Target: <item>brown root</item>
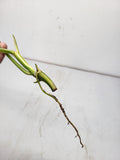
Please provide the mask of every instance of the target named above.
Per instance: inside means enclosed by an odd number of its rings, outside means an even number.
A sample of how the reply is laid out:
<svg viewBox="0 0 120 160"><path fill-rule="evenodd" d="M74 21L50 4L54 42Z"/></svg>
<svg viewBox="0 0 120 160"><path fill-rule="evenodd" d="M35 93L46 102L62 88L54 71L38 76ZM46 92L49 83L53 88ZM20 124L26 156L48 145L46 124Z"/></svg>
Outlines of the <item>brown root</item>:
<svg viewBox="0 0 120 160"><path fill-rule="evenodd" d="M77 128L76 127L71 121L68 117L62 105L57 98L53 95L46 92L42 87L37 77L37 74L36 76L37 82L42 91L47 95L53 98L58 104L64 116L68 122L68 126L70 124L74 129L76 131L77 135L74 137L78 137L79 139L79 141L83 149L84 146L82 142L81 137Z"/></svg>

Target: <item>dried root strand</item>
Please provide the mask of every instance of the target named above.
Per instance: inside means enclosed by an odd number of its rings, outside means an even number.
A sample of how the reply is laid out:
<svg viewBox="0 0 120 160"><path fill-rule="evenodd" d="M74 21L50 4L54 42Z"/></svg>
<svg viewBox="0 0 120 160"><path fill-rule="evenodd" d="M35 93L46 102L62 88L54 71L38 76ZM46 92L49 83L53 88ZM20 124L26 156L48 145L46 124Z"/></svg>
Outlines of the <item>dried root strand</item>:
<svg viewBox="0 0 120 160"><path fill-rule="evenodd" d="M82 142L81 137L77 128L76 127L71 121L68 117L62 105L57 98L53 95L46 92L42 87L37 77L37 74L36 76L37 82L42 91L47 95L51 97L58 103L61 110L64 115L64 116L68 122L68 126L70 124L74 129L76 131L77 135L74 137L78 137L79 139L80 144L82 147L83 149L84 146Z"/></svg>
<svg viewBox="0 0 120 160"><path fill-rule="evenodd" d="M68 126L70 123L72 127L73 127L77 134L78 135L74 136L79 138L79 141L83 149L84 146L81 139L79 132L75 125L71 122L66 113L62 105L54 95L54 98L59 105L60 108L68 122Z"/></svg>

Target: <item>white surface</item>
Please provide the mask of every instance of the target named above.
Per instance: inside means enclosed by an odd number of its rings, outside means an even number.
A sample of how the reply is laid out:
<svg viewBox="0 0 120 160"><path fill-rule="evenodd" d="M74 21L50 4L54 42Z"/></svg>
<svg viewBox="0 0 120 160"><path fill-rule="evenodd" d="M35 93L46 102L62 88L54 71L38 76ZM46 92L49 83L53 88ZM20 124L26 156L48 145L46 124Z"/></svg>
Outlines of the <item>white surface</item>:
<svg viewBox="0 0 120 160"><path fill-rule="evenodd" d="M119 153L120 144L120 83L119 79L82 72L38 63L39 67L43 69L47 73L48 73L55 82L59 90L55 93L62 103L66 111L70 118L77 127L79 131L85 146L82 150L78 140L74 138L75 134L74 130L68 125L60 110L55 102L41 92L37 84L33 84L33 79L24 75L11 64L7 58L6 58L0 66L0 138L0 159L3 160L50 160L81 160L120 160L120 151ZM33 62L29 63L34 66Z"/></svg>
<svg viewBox="0 0 120 160"><path fill-rule="evenodd" d="M120 155L119 151L120 145L120 79L91 73L83 72L75 70L29 61L34 68L34 62L53 79L58 89L55 94L59 98L72 122L77 126L85 146L82 150L78 140L74 138L75 132L67 123L58 106L54 101L42 93L37 85L33 83L34 79L22 73L6 58L0 66L0 160L88 160L120 160ZM0 40L5 41L8 45L9 49L14 49L11 33L15 34L22 55L31 58L44 61L56 63L62 65L66 65L78 68L120 76L120 51L119 47L120 35L119 27L120 28L120 0L90 0L73 0L43 0L0 0ZM50 92L49 87L43 86Z"/></svg>
<svg viewBox="0 0 120 160"><path fill-rule="evenodd" d="M110 74L119 75L120 77L120 49L119 45L120 39L120 1L118 0L53 0L12 0L0 0L0 39L8 43L9 47L13 46L11 38L11 33L14 33L19 43L19 45L23 55L32 58L36 58L42 60L60 64L67 65L79 68L87 69Z"/></svg>

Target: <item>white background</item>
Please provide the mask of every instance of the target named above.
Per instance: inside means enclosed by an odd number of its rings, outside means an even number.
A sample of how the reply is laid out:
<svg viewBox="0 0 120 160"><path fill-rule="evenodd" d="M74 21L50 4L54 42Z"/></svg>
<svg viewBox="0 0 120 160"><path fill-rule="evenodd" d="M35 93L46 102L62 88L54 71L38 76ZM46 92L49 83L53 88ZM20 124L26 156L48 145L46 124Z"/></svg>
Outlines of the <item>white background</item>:
<svg viewBox="0 0 120 160"><path fill-rule="evenodd" d="M48 97L41 93L37 85L33 84L33 79L24 75L6 58L0 66L0 154L0 160L27 160L25 159L33 160L81 160L120 160L120 155L119 151L120 145L120 80L120 49L119 45L120 41L120 4L119 0L90 0L92 1L84 0L36 0L0 0L0 40L4 41L8 44L8 48L14 50L14 46L11 34L15 35L22 55L32 60L27 61L34 67L34 63L38 64L40 68L50 76L56 84L58 89L55 94L59 97L67 113L78 129L82 138L85 147L81 150L78 139L74 139L75 133L71 127L67 125L66 121L55 102ZM40 63L42 61L47 63Z"/></svg>

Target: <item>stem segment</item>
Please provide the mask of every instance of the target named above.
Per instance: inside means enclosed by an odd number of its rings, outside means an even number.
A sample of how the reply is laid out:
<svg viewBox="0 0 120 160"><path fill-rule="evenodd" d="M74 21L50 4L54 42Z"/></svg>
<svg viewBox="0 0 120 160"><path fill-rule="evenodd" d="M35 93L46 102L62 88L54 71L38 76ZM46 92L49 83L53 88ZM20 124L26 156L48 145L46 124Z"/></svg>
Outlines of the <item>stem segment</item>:
<svg viewBox="0 0 120 160"><path fill-rule="evenodd" d="M24 73L28 75L31 75L36 78L37 81L34 83L38 83L39 86L43 92L47 95L51 97L58 103L61 110L64 115L64 116L68 122L68 124L69 124L73 127L76 132L80 142L81 146L84 147L83 142L82 144L81 138L79 134L78 129L76 127L71 121L68 117L62 105L57 98L53 95L46 92L42 87L40 83L40 81L44 81L51 89L53 91L57 90L57 89L54 83L45 73L40 70L36 64L35 63L36 69L36 71L29 65L21 55L19 51L17 43L15 38L13 34L13 36L14 42L16 50L17 51L14 51L6 49L0 48L0 52L4 53L17 67L18 68Z"/></svg>
<svg viewBox="0 0 120 160"><path fill-rule="evenodd" d="M14 45L15 44L16 51L8 50L9 49L0 48L0 52L1 52L7 55L7 56L17 67L18 68L24 73L28 75L33 75L31 76L36 77L36 72L26 61L21 55L19 51L17 43L15 38L13 34ZM39 81L44 81L51 89L53 91L57 90L57 89L54 83L45 73L41 71L38 76Z"/></svg>

